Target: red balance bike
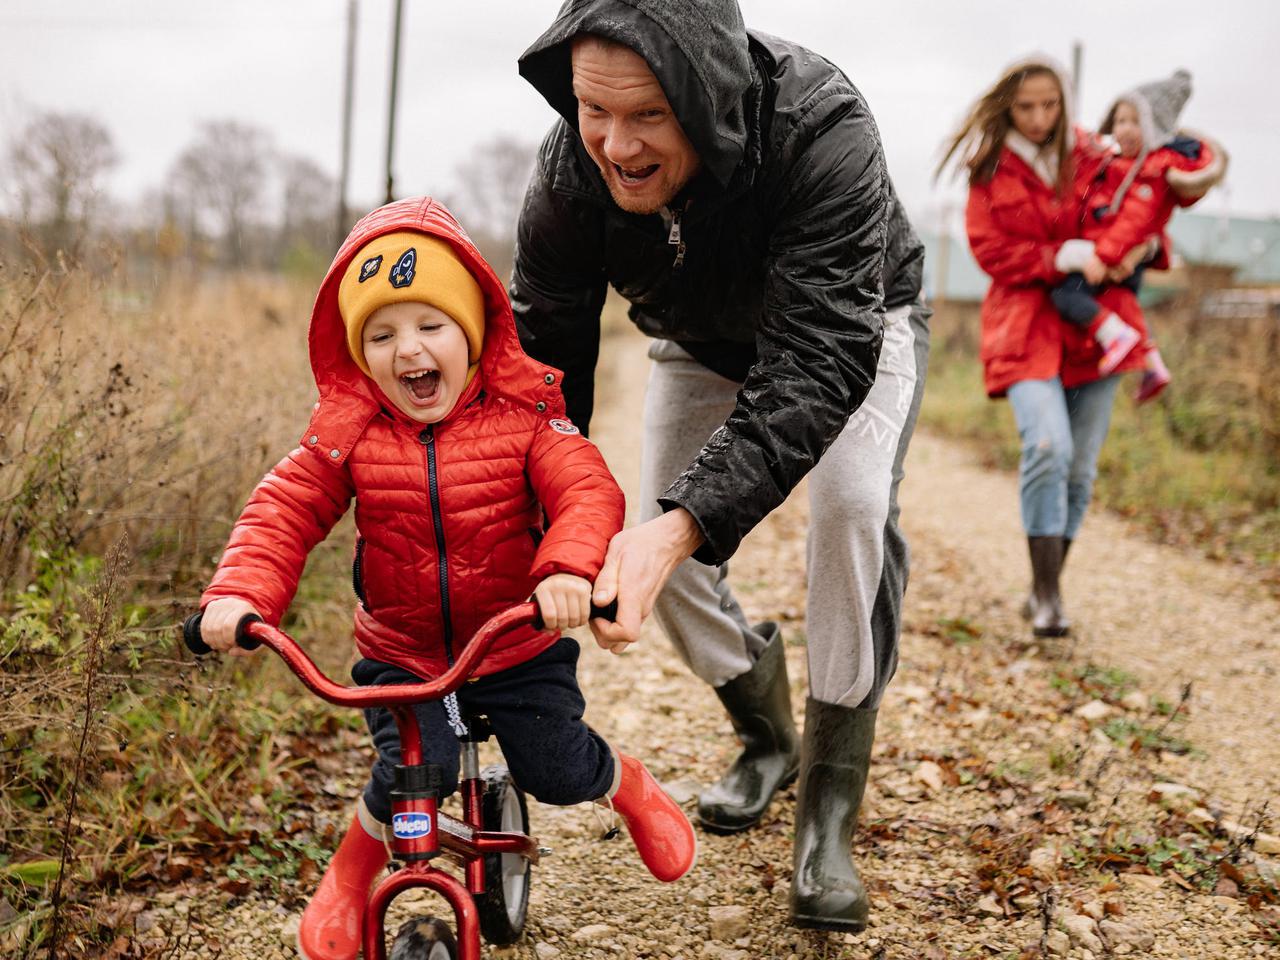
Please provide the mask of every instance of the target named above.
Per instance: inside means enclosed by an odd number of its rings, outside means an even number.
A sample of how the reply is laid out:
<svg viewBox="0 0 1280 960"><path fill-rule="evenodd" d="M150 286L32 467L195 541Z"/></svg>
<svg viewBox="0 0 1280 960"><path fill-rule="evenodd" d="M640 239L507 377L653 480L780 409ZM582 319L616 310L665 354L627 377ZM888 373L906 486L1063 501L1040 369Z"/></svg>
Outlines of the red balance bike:
<svg viewBox="0 0 1280 960"><path fill-rule="evenodd" d="M327 678L291 637L250 614L237 626L236 643L246 650L265 645L274 651L312 693L336 705L360 708L385 707L393 713L402 749L392 798L393 822L392 858L402 865L373 888L362 919L364 960L386 960L385 916L391 900L409 888L424 887L445 897L455 914L456 938L442 919L420 918L403 924L392 947L392 960L481 960L480 933L493 945L511 944L521 936L527 912L531 866L550 852L529 835L526 799L503 765L479 769L477 743L488 739L489 731L483 717L468 718L468 731L461 744L460 787L464 816L460 821L438 810L438 791L442 773L437 765L423 763L419 728L412 709L413 704L444 698L461 687L500 635L528 624L541 629L541 617L536 604L528 601L486 621L447 672L431 682L351 688ZM213 652L200 637L200 614L194 614L182 625L186 646L198 656ZM433 865L440 853L463 868L465 883ZM591 616L614 619L616 604L592 609Z"/></svg>

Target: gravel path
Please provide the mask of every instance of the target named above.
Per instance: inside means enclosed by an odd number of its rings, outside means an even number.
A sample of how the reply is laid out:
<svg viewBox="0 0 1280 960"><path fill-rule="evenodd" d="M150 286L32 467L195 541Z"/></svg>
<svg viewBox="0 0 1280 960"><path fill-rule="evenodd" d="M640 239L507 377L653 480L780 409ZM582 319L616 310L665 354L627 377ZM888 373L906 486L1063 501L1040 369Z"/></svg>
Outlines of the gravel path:
<svg viewBox="0 0 1280 960"><path fill-rule="evenodd" d="M1156 868L1171 836L1199 837L1250 870L1275 870L1278 841L1264 831L1253 850L1231 842L1232 819L1251 829L1250 810L1278 796L1280 757L1271 691L1280 640L1277 605L1227 567L1150 544L1096 512L1071 556L1066 586L1078 627L1070 645L1033 645L1017 615L1027 577L1012 477L984 472L964 450L934 436L918 435L901 497L914 560L900 670L885 702L857 856L873 893L873 924L860 936L799 932L785 925L794 793L783 796L759 829L734 837L700 836L700 861L688 879L667 887L647 878L626 837L604 842L592 809L531 806L535 833L556 852L536 870L527 937L513 948L486 950L492 958L903 958L1124 956L1242 958L1277 954L1280 942L1267 917L1228 886L1189 890ZM585 643L581 676L591 723L622 749L640 756L689 808L699 784L710 781L734 753L732 740L713 693L684 670L654 626L640 645L618 658ZM796 706L804 704L803 612L805 497L795 496L750 536L735 564L735 578L749 615L783 621ZM188 933L171 957L287 958L297 914L253 895L223 910L226 896L213 891L199 910L166 905L149 915L156 936ZM635 424L645 375L644 341L627 333L609 342L599 380L626 400L601 411L594 434L629 491L638 473ZM1119 734L1128 729L1168 733L1148 747L1132 746ZM1191 695L1168 726L1152 703L1177 704L1188 681ZM365 761L357 756L338 779L353 796ZM1126 670L1095 684L1086 665Z"/></svg>

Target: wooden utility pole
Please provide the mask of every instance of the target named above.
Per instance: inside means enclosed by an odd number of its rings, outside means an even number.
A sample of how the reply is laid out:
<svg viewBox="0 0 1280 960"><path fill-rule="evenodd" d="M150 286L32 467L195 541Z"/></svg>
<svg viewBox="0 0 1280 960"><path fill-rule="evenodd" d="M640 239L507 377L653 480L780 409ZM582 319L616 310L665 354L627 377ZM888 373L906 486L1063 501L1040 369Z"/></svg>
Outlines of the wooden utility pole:
<svg viewBox="0 0 1280 960"><path fill-rule="evenodd" d="M1078 116L1081 106L1082 76L1083 54L1083 45L1079 40L1073 41L1072 50L1072 105Z"/></svg>
<svg viewBox="0 0 1280 960"><path fill-rule="evenodd" d="M403 11L403 0L396 0L392 44L392 62L390 84L390 95L386 159L386 188L385 203L391 203L394 199L393 162L397 95Z"/></svg>
<svg viewBox="0 0 1280 960"><path fill-rule="evenodd" d="M347 200L350 171L350 153L351 147L354 75L357 23L357 0L348 0L345 77L344 83L342 135L336 230L335 235L335 249L341 244L348 230L348 211Z"/></svg>

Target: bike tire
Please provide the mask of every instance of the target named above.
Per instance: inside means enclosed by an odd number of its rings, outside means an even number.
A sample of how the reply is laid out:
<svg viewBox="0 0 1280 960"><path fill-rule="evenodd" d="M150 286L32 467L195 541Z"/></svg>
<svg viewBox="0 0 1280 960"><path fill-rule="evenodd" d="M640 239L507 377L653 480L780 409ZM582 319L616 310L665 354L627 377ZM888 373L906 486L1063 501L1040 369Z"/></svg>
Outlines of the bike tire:
<svg viewBox="0 0 1280 960"><path fill-rule="evenodd" d="M456 940L449 924L443 920L432 916L424 916L411 919L403 923L397 931L388 960L457 960L458 954Z"/></svg>
<svg viewBox="0 0 1280 960"><path fill-rule="evenodd" d="M497 946L510 945L521 938L527 917L532 863L518 854L491 854L484 857L486 894L476 899L481 931L486 941ZM524 794L515 784L505 766L493 765L483 769L480 774L483 785L482 804L482 830L529 834L527 803Z"/></svg>

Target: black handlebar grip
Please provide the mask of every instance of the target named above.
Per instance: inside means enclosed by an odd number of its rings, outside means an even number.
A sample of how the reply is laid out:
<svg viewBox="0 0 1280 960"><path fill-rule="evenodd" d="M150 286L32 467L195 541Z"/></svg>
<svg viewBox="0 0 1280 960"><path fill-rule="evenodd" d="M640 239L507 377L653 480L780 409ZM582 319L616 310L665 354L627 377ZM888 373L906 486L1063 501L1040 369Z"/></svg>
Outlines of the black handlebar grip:
<svg viewBox="0 0 1280 960"><path fill-rule="evenodd" d="M196 612L185 619L182 626L183 640L188 649L196 656L203 656L213 652L212 648L205 644L200 634L200 625L202 618L202 612Z"/></svg>
<svg viewBox="0 0 1280 960"><path fill-rule="evenodd" d="M589 619L599 618L612 622L616 620L617 612L617 599L602 606L592 603L590 607ZM545 625L540 610L535 615L532 625L535 630L545 630Z"/></svg>
<svg viewBox="0 0 1280 960"><path fill-rule="evenodd" d="M610 622L616 621L618 608L617 600L616 599L602 606L591 604L589 619L603 619Z"/></svg>
<svg viewBox="0 0 1280 960"><path fill-rule="evenodd" d="M183 624L183 636L185 644L194 655L201 656L214 652L203 640L201 634L202 613L198 612L188 617ZM243 616L237 624L235 634L236 645L246 650L253 650L261 646L261 641L247 636L245 630L249 624L264 621L259 615L251 613Z"/></svg>

